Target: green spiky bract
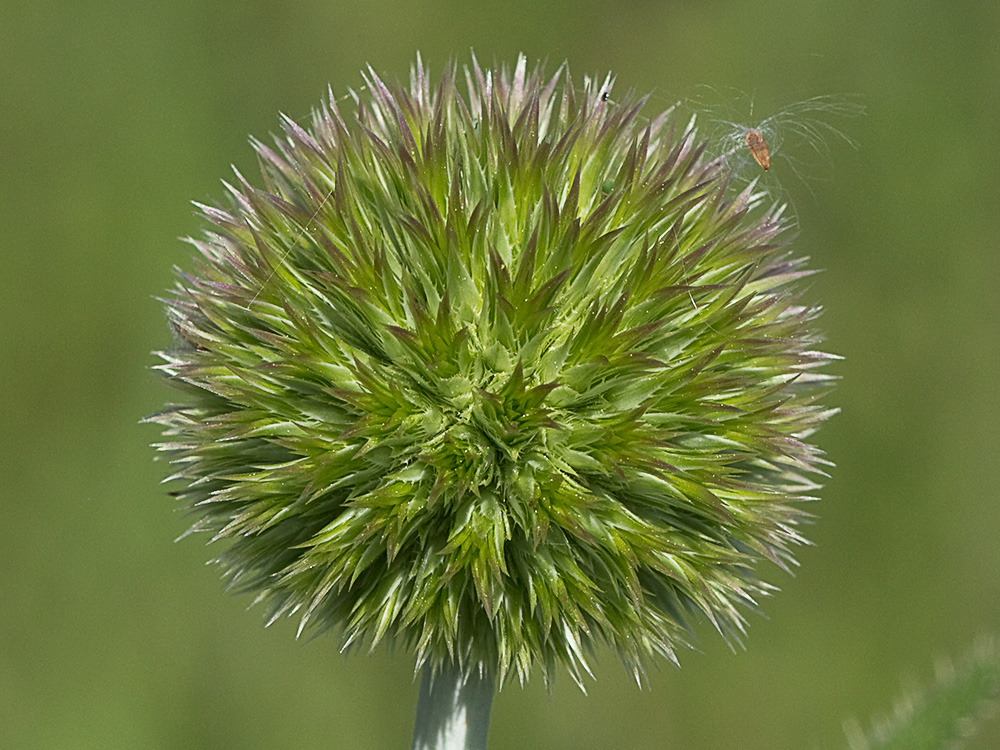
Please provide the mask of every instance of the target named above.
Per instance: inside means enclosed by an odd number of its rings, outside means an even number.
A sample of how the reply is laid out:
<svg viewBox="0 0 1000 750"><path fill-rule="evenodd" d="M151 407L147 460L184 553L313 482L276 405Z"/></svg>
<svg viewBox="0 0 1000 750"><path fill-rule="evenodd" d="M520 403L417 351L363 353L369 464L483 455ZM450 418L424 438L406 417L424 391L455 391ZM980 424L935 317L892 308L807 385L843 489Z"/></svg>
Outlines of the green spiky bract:
<svg viewBox="0 0 1000 750"><path fill-rule="evenodd" d="M670 111L644 118L638 97L610 98L611 78L576 87L565 68L549 78L520 59L513 71L451 66L433 87L418 60L408 86L386 85L370 70L347 115L332 93L306 129L286 118L274 148L254 140L265 185L257 189L238 174L228 207L201 207L211 227L195 244L202 256L196 275L183 274L166 306L176 341L160 368L185 397L152 419L164 426L181 498L199 519L192 528L228 542L218 559L231 582L268 602L272 619L294 614L303 628L338 629L346 644L389 640L413 648L418 666L453 664L503 681L541 667L547 679L561 663L579 683L597 643L608 643L640 680L650 654L674 659L697 612L729 638L740 638L744 610L770 588L755 572L764 557L786 567L822 458L804 439L830 413L815 401L828 385L813 323L819 310L799 303L797 282L808 272L787 250L781 208L767 209L754 189L732 190L720 160Z"/></svg>

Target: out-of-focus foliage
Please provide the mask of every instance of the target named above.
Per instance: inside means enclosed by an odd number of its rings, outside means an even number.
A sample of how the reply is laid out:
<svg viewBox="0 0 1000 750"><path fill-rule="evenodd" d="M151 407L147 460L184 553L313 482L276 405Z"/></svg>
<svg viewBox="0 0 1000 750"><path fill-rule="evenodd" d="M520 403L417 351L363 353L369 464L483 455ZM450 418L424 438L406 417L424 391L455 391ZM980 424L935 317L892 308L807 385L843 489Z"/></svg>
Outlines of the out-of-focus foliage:
<svg viewBox="0 0 1000 750"><path fill-rule="evenodd" d="M850 750L956 750L964 745L963 741L975 734L985 714L995 709L1000 692L1000 661L995 642L983 639L959 665L945 660L937 664L935 683L920 694L905 694L897 703L892 715L876 720L872 729L865 734L857 724L849 726Z"/></svg>

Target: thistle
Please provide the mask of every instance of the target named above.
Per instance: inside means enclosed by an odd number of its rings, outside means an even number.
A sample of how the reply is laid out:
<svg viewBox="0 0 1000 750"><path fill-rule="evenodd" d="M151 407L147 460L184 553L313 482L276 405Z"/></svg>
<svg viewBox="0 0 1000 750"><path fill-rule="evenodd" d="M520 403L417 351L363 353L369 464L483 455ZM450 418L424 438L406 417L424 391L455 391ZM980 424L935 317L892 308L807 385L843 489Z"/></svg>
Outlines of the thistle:
<svg viewBox="0 0 1000 750"><path fill-rule="evenodd" d="M217 559L231 584L267 603L270 621L293 615L301 630L337 630L347 645L389 640L412 649L418 666L502 685L511 674L524 681L537 666L548 681L561 664L581 685L596 644L609 644L640 682L651 655L675 661L693 619L706 618L727 638L740 639L746 610L772 588L756 572L764 558L787 568L823 459L804 439L832 412L816 403L829 384L813 324L819 309L800 303L798 281L809 272L786 248L788 220L752 187L733 189L721 161L672 110L645 118L642 97L610 98L612 79L573 81L564 67L550 77L521 58L513 71L451 66L433 86L418 58L407 86L389 85L369 70L362 91L350 94L350 114L332 93L305 129L286 117L274 146L252 141L261 163L262 189L238 175L227 207L200 207L210 228L192 243L202 255L196 274L182 274L166 308L175 339L159 367L184 397L151 419L164 427L179 498L197 518L192 528L226 544Z"/></svg>

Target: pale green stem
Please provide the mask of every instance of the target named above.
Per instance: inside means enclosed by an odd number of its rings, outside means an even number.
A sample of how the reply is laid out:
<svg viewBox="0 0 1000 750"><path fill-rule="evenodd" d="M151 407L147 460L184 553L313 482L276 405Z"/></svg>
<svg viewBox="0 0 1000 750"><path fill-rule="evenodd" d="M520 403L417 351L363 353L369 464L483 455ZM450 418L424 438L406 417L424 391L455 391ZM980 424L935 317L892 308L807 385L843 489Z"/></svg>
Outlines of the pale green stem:
<svg viewBox="0 0 1000 750"><path fill-rule="evenodd" d="M485 750L493 692L493 680L482 676L477 673L465 678L458 669L446 667L438 670L432 679L430 667L425 667L422 674L420 691L418 700L412 750Z"/></svg>

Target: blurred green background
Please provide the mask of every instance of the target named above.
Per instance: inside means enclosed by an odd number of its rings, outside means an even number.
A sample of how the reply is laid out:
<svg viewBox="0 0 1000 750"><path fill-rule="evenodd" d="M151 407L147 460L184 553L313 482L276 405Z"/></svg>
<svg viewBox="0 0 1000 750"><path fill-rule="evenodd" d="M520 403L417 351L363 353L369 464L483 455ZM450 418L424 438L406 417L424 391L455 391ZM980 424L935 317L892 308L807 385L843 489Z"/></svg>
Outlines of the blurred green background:
<svg viewBox="0 0 1000 750"><path fill-rule="evenodd" d="M990 2L764 0L462 3L444 0L378 0L354 3L204 0L6 0L0 8L0 397L2 408L0 547L0 748L408 748L417 689L408 653L339 656L333 637L297 643L291 622L265 630L249 599L225 595L200 538L171 543L187 525L158 483L166 470L148 446L158 430L137 423L171 396L148 368L169 337L157 296L172 283L172 265L190 268L192 250L174 238L201 231L188 200L212 201L234 163L249 176L256 166L246 135L277 131L279 110L303 120L331 82L338 92L359 84L362 66L403 78L419 49L435 75L448 58L513 61L517 53L570 64L575 76L615 71L619 89L655 90L659 106L699 93L701 84L752 95L760 117L798 99L829 93L860 94L867 116L839 123L861 148L833 143L830 168L807 186L772 169L800 219L798 250L822 269L808 296L826 307L827 348L844 356L834 403L844 410L817 438L838 466L815 509L819 517L795 577L769 572L782 591L751 619L746 649L733 652L703 624L698 649L652 673L650 689L638 691L610 653L602 656L588 697L563 677L549 695L540 682L505 689L494 704L490 750L522 748L843 748L842 720L888 710L901 686L929 680L933 658L961 654L979 633L1000 630L1000 400L998 396L1000 296L1000 168L1000 5ZM1000 747L1000 721L993 721L971 747Z"/></svg>

